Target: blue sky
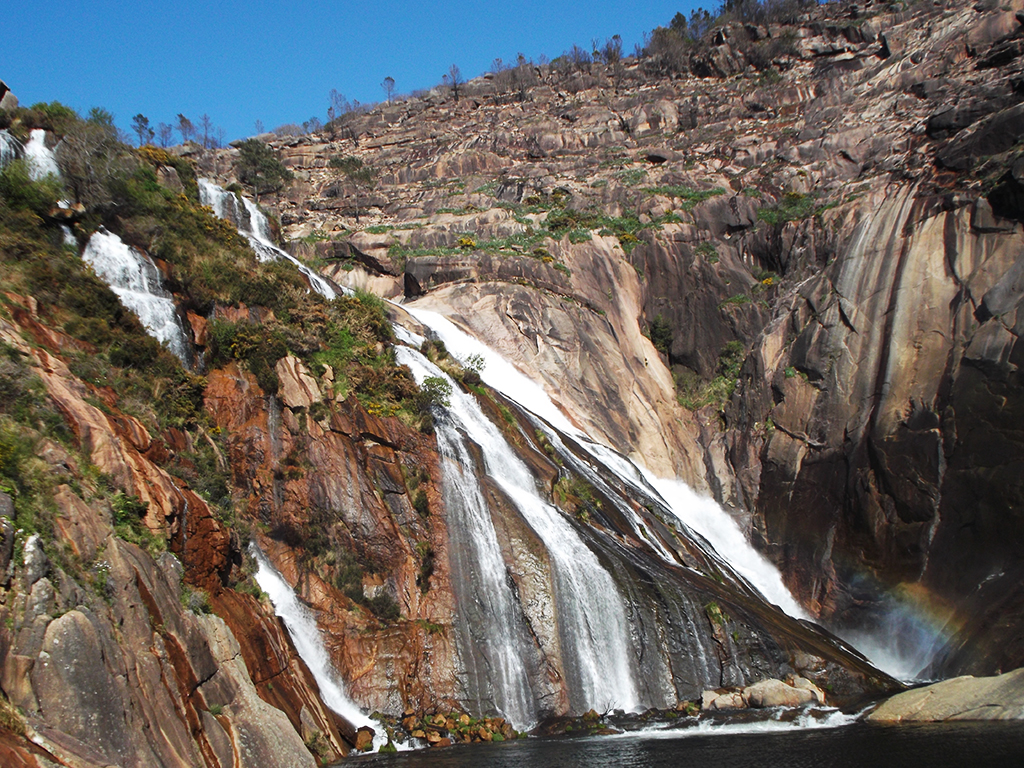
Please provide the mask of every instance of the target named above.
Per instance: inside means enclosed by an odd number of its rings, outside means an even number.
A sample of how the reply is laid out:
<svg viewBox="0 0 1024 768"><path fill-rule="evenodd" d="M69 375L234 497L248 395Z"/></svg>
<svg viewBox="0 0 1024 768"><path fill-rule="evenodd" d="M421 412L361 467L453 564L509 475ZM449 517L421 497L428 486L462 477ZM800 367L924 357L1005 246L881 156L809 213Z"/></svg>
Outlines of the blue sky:
<svg viewBox="0 0 1024 768"><path fill-rule="evenodd" d="M204 112L233 139L250 135L257 118L269 129L284 123L325 117L331 88L363 103L383 100L382 79L392 76L398 93L434 86L454 62L468 79L487 71L496 56L510 62L519 51L536 60L542 53L553 59L575 43L588 48L591 41L621 34L627 53L654 27L667 24L676 12L700 4L691 0L628 2L622 0L486 2L301 2L210 0L206 2L79 0L75 2L8 3L3 15L4 38L0 53L0 76L24 105L57 99L83 114L96 105L113 112L120 127L128 129L132 115L141 112L156 122L172 123L180 111L195 122Z"/></svg>

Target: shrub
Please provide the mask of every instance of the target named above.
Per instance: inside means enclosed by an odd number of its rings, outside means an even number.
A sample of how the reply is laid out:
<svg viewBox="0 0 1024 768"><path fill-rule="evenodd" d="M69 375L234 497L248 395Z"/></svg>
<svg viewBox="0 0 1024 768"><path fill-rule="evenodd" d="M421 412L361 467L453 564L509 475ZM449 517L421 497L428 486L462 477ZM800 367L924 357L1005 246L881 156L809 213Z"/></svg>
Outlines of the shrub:
<svg viewBox="0 0 1024 768"><path fill-rule="evenodd" d="M791 192L786 194L773 208L760 208L757 214L759 219L764 221L773 227L791 221L797 221L811 217L815 212L815 199L813 195L805 195Z"/></svg>
<svg viewBox="0 0 1024 768"><path fill-rule="evenodd" d="M381 590L377 595L367 601L367 605L373 614L381 621L385 623L390 623L400 619L400 609L398 604L388 591Z"/></svg>
<svg viewBox="0 0 1024 768"><path fill-rule="evenodd" d="M674 335L673 331L669 322L660 312L652 321L650 327L650 338L652 343L659 352L668 355L670 350Z"/></svg>
<svg viewBox="0 0 1024 768"><path fill-rule="evenodd" d="M420 410L425 411L434 406L449 407L452 393L452 384L446 379L439 376L426 377L420 387Z"/></svg>
<svg viewBox="0 0 1024 768"><path fill-rule="evenodd" d="M238 146L239 158L236 170L239 181L251 187L258 203L259 194L279 190L292 178L292 174L279 160L275 151L258 139L249 139Z"/></svg>
<svg viewBox="0 0 1024 768"><path fill-rule="evenodd" d="M420 516L425 518L429 516L430 510L428 497L423 489L419 489L414 492L412 503L415 510Z"/></svg>
<svg viewBox="0 0 1024 768"><path fill-rule="evenodd" d="M61 181L52 175L38 181L30 179L27 162L21 158L11 162L0 171L0 194L5 200L8 206L14 210L29 211L40 216L46 216L55 207L63 192Z"/></svg>
<svg viewBox="0 0 1024 768"><path fill-rule="evenodd" d="M377 171L371 166L364 164L363 160L354 156L335 156L329 159L329 166L339 170L347 177L355 182L367 185L373 184L377 176Z"/></svg>

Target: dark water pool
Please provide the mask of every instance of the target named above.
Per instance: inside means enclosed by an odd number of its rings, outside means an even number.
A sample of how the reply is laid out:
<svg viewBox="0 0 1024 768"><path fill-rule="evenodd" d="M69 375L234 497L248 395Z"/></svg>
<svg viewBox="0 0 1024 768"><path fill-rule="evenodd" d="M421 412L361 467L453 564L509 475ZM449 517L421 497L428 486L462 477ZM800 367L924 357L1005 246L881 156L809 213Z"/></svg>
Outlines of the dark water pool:
<svg viewBox="0 0 1024 768"><path fill-rule="evenodd" d="M1024 768L1024 722L936 724L885 726L858 722L840 727L807 729L746 726L722 726L704 733L700 729L647 731L614 736L567 739L532 739L496 744L461 745L437 750L421 750L393 755L370 755L347 761L348 765L403 768L464 768L482 766L489 768L521 768L543 766L574 768L650 768L680 766L696 768L755 768L759 766L811 768L822 766L941 767L976 768L989 766Z"/></svg>

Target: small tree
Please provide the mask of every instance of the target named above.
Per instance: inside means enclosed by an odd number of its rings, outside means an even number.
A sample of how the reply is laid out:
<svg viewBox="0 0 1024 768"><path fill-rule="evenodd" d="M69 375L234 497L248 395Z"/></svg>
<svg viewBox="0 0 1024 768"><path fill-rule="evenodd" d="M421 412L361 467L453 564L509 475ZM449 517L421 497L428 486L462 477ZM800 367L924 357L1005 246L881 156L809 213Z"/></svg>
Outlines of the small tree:
<svg viewBox="0 0 1024 768"><path fill-rule="evenodd" d="M259 202L259 194L278 190L293 177L291 172L282 164L273 150L265 144L255 139L248 139L239 146L239 158L237 168L237 174L240 182L252 187L255 200Z"/></svg>
<svg viewBox="0 0 1024 768"><path fill-rule="evenodd" d="M192 139L195 133L195 127L191 121L180 112L177 116L177 129L181 135L182 143L185 143Z"/></svg>
<svg viewBox="0 0 1024 768"><path fill-rule="evenodd" d="M394 78L388 76L382 81L381 86L387 96L388 103L391 104L393 95L395 88L395 82Z"/></svg>
<svg viewBox="0 0 1024 768"><path fill-rule="evenodd" d="M151 143L155 135L154 131L150 127L149 119L139 112L132 119L132 128L138 138L138 145L142 146L145 144Z"/></svg>
<svg viewBox="0 0 1024 768"><path fill-rule="evenodd" d="M211 148L212 144L214 126L211 119L208 114L204 113L200 118L200 123L203 148L207 149Z"/></svg>
<svg viewBox="0 0 1024 768"><path fill-rule="evenodd" d="M461 71L456 64L452 64L447 73L443 77L443 82L451 88L454 99L457 102L459 98L459 89L464 83Z"/></svg>
<svg viewBox="0 0 1024 768"><path fill-rule="evenodd" d="M265 128L262 120L257 119L254 124L254 130L256 135L259 135L265 132Z"/></svg>
<svg viewBox="0 0 1024 768"><path fill-rule="evenodd" d="M162 122L157 125L156 134L161 147L165 148L170 146L172 141L173 129L171 125Z"/></svg>

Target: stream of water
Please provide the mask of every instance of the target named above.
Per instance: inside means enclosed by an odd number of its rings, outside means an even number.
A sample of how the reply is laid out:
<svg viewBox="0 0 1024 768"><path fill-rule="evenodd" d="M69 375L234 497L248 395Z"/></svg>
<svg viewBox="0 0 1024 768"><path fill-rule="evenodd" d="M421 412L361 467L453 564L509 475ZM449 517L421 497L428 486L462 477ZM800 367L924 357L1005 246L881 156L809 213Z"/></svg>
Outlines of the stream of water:
<svg viewBox="0 0 1024 768"><path fill-rule="evenodd" d="M258 563L254 577L260 587L269 597L277 615L283 620L296 649L315 679L324 703L334 711L342 716L356 728L364 726L375 727L375 723L369 719L349 697L341 680L330 661L313 614L306 606L302 604L291 587L257 547L253 546L250 550Z"/></svg>
<svg viewBox="0 0 1024 768"><path fill-rule="evenodd" d="M190 347L172 297L162 286L159 270L145 254L125 244L115 235L102 229L92 235L81 256L119 297L124 305L136 314L148 332L162 343L187 366L189 365Z"/></svg>
<svg viewBox="0 0 1024 768"><path fill-rule="evenodd" d="M46 131L42 129L33 129L30 134L30 138L24 147L24 156L28 164L28 171L30 178L34 181L38 181L49 175L60 176L60 172L53 152L45 145Z"/></svg>
<svg viewBox="0 0 1024 768"><path fill-rule="evenodd" d="M444 378L453 386L447 411L453 419L438 421L437 431L448 444L462 442L462 431L481 449L487 473L513 503L542 542L550 559L557 603L559 630L563 656L574 677L569 687L574 709L581 712L591 708L635 710L640 702L634 677L630 636L621 594L612 578L561 512L539 494L534 476L510 446L496 426L484 415L475 399L449 380L445 374L416 351L402 347L398 351L398 362L408 365L419 383L431 376ZM505 570L496 539L478 551L488 561L480 563L480 569L501 573ZM491 644L502 642L496 635L503 632L500 626L485 626ZM491 532L480 530L481 534L491 536ZM485 506L481 514L490 515Z"/></svg>
<svg viewBox="0 0 1024 768"><path fill-rule="evenodd" d="M330 282L286 252L277 247L272 241L269 221L256 204L251 200L243 196L238 196L223 189L208 179L198 179L201 203L211 207L218 217L232 222L249 241L253 249L262 261L270 261L282 259L292 262L307 279L314 290L328 299L334 298L339 294Z"/></svg>

